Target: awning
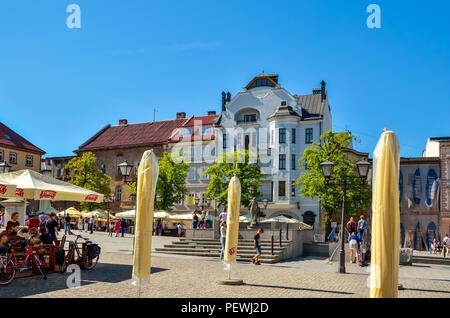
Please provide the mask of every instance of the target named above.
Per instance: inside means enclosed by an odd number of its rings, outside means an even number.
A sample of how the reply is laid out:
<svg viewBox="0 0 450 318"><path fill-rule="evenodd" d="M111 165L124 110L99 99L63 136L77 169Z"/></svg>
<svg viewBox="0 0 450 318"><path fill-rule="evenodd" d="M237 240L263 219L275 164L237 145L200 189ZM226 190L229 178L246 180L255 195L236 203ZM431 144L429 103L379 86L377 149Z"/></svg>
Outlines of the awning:
<svg viewBox="0 0 450 318"><path fill-rule="evenodd" d="M0 174L0 184L12 184L16 186L15 195L8 196L8 198L28 199L52 201L65 201L88 202L99 203L103 202L104 195L71 184L39 173L31 170L22 170L8 173Z"/></svg>

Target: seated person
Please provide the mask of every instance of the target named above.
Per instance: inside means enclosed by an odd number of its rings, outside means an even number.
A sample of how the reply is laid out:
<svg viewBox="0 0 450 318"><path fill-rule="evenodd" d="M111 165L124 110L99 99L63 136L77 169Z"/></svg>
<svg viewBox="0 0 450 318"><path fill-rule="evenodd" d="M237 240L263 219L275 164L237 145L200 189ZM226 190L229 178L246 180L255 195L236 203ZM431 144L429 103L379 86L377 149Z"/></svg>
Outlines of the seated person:
<svg viewBox="0 0 450 318"><path fill-rule="evenodd" d="M29 232L28 228L24 228L20 229L17 235L18 236L22 238L27 241L31 239L31 234Z"/></svg>
<svg viewBox="0 0 450 318"><path fill-rule="evenodd" d="M39 218L36 217L38 216L32 215L28 220L27 225L30 230L34 228L38 229L40 224L40 222Z"/></svg>
<svg viewBox="0 0 450 318"><path fill-rule="evenodd" d="M41 226L40 229L40 234L38 239L41 241L39 242L45 245L53 245L53 239L51 234L47 232L45 226ZM37 243L32 242L35 244Z"/></svg>
<svg viewBox="0 0 450 318"><path fill-rule="evenodd" d="M0 233L0 245L4 247L5 243L13 238L15 229L14 224L13 222L9 221L6 226L5 230L4 231Z"/></svg>

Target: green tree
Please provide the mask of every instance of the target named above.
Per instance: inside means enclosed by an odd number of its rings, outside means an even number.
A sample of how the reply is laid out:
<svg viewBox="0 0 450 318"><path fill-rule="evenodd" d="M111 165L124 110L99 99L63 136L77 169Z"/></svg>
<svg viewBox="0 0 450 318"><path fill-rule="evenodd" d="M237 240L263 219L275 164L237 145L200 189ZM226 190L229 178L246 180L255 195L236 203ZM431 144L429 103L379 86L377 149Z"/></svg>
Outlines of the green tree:
<svg viewBox="0 0 450 318"><path fill-rule="evenodd" d="M262 175L260 167L254 163L250 163L249 159L251 155L248 151L243 152L236 152L229 154L224 154L223 156L218 162L207 169L206 175L210 177L210 183L208 187L206 195L218 202L220 206L225 207L227 206L228 191L228 186L232 177L236 175L239 179L241 183L241 205L248 206L251 198L259 196L257 190L261 183ZM233 160L227 160L227 158L231 159Z"/></svg>
<svg viewBox="0 0 450 318"><path fill-rule="evenodd" d="M371 192L368 183L361 184L356 169L356 164L348 159L344 150L350 146L353 138L351 134L347 132L335 133L328 131L321 137L321 143L315 143L305 150L302 160L306 163L307 171L298 178L297 183L300 187L300 192L302 196L312 198L319 198L321 208L324 212L324 225L327 237L331 228L331 222L333 218L341 214L341 210L343 198L343 191L340 186L332 185L327 185L320 166L321 162L330 161L334 163L333 178L333 183L342 184L346 178L350 180L347 193L346 208L346 212L347 216L355 216L366 211L369 208Z"/></svg>
<svg viewBox="0 0 450 318"><path fill-rule="evenodd" d="M96 156L91 152L84 152L81 156L73 158L64 166L70 173L70 183L96 192L103 194L107 197L111 196L110 181L110 177L106 175L103 171L99 169L96 163ZM91 211L97 209L104 209L104 203L81 203L81 209Z"/></svg>
<svg viewBox="0 0 450 318"><path fill-rule="evenodd" d="M156 209L160 210L169 211L175 202L182 200L187 193L186 184L187 175L190 168L190 165L182 161L177 160L173 160L172 155L166 152L160 160L159 158L159 176L157 184L156 195L160 197L155 203Z"/></svg>

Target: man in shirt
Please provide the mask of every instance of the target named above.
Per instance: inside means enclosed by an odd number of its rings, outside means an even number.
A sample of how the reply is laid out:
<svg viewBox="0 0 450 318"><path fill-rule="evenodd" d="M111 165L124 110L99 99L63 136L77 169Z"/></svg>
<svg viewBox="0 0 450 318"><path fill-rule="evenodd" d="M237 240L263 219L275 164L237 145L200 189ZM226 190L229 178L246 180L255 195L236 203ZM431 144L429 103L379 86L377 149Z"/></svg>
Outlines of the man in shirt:
<svg viewBox="0 0 450 318"><path fill-rule="evenodd" d="M58 227L57 217L56 213L52 212L49 219L46 223L46 228L51 237L53 242L56 242L57 238L56 234L58 230L57 231Z"/></svg>
<svg viewBox="0 0 450 318"><path fill-rule="evenodd" d="M364 215L362 215L361 214L360 219L358 222L358 227L359 239L362 240L363 240L365 229L366 231L367 226Z"/></svg>
<svg viewBox="0 0 450 318"><path fill-rule="evenodd" d="M443 252L444 258L449 254L450 248L450 239L448 234L446 234L445 238L443 240L444 245L443 248Z"/></svg>
<svg viewBox="0 0 450 318"><path fill-rule="evenodd" d="M71 232L71 218L69 214L68 213L64 219L64 223L65 235L69 234L70 236Z"/></svg>
<svg viewBox="0 0 450 318"><path fill-rule="evenodd" d="M42 212L39 217L39 220L41 225L44 224L47 219L47 218L44 212Z"/></svg>
<svg viewBox="0 0 450 318"><path fill-rule="evenodd" d="M253 243L254 247L256 251L256 255L252 258L252 263L256 265L261 265L259 259L262 253L260 241L260 237L264 232L264 231L261 227L257 232L254 238Z"/></svg>
<svg viewBox="0 0 450 318"><path fill-rule="evenodd" d="M27 225L30 230L34 228L37 229L39 229L40 224L40 220L35 216L37 215L32 214L28 220Z"/></svg>

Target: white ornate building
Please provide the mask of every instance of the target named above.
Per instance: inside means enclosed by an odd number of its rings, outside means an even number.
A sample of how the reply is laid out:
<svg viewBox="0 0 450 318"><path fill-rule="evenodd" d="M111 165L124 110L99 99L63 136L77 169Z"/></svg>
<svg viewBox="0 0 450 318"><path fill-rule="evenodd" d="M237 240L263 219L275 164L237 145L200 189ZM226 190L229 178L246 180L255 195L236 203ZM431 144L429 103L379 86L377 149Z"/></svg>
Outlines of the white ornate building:
<svg viewBox="0 0 450 318"><path fill-rule="evenodd" d="M332 122L331 111L328 101L325 81L321 82L321 88L313 89L312 93L307 95L293 95L281 86L278 81L278 75L261 74L253 79L242 91L232 98L229 93L223 93L222 112L215 124L224 132L223 145L217 146L229 151L246 149L259 154L258 161L263 173L263 183L259 190L261 195L258 201L262 203L265 199L270 202L264 214L273 216L282 214L291 216L310 224L314 224L317 233L320 232L320 209L318 201L301 197L299 193L299 187L295 185L296 180L305 170L305 165L301 161L304 150L314 142L320 142L320 136L325 132L332 129Z"/></svg>

